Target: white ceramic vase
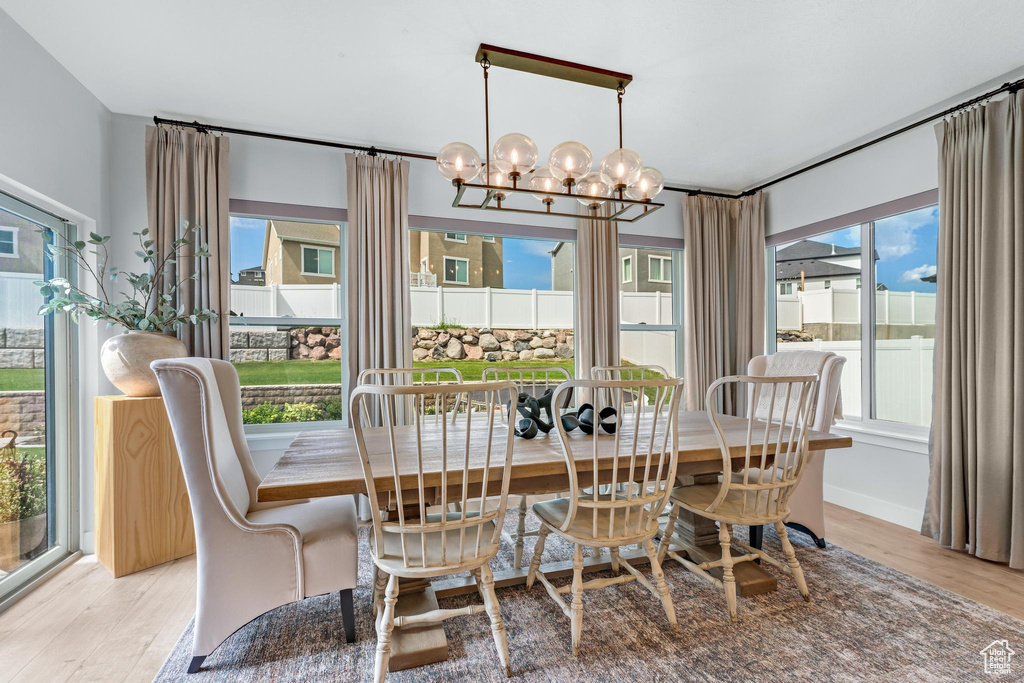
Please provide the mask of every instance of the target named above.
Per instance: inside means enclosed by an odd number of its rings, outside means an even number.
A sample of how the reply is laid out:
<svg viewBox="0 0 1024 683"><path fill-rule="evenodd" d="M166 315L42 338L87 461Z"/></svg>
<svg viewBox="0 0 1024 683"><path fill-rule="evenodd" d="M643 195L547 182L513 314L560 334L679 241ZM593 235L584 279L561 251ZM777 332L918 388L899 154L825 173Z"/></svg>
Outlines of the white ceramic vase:
<svg viewBox="0 0 1024 683"><path fill-rule="evenodd" d="M139 397L160 396L160 390L156 377L150 366L151 361L162 359L186 357L187 353L186 346L177 338L162 333L132 330L125 334L120 334L106 341L102 347L100 357L104 373L114 386L128 396Z"/></svg>

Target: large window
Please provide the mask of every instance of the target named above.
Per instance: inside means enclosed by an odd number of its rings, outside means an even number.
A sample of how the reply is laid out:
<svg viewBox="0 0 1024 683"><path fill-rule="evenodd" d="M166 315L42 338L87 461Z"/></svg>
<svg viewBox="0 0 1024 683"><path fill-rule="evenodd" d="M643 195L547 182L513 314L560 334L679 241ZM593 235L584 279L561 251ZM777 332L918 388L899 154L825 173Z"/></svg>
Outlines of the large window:
<svg viewBox="0 0 1024 683"><path fill-rule="evenodd" d="M40 316L36 313L45 300L34 282L62 275L75 283L75 274L61 255L46 256L46 243L60 243L75 239L72 225L0 193L0 256L0 290L0 498L0 601L78 547L73 535L71 436L74 432L72 413L71 344L74 329L67 316Z"/></svg>
<svg viewBox="0 0 1024 683"><path fill-rule="evenodd" d="M243 421L248 425L329 422L345 419L343 398L345 331L342 248L345 224L231 216L231 299L230 358L239 374L242 389ZM278 429L287 427L248 427L252 429Z"/></svg>
<svg viewBox="0 0 1024 683"><path fill-rule="evenodd" d="M673 283L682 283L682 251L622 246L619 251L620 261L623 265L623 277L620 286L620 354L624 364L660 366L673 376L681 373L682 317L682 299L681 288ZM626 279L627 263L630 277ZM633 272L635 266L639 272Z"/></svg>
<svg viewBox="0 0 1024 683"><path fill-rule="evenodd" d="M414 329L413 358L415 367L455 366L466 381L479 380L485 367L510 365L561 366L574 374L575 345L574 340L574 245L570 242L496 235L481 235L410 230L411 320ZM463 239L452 240L454 234Z"/></svg>
<svg viewBox="0 0 1024 683"><path fill-rule="evenodd" d="M841 386L844 413L847 418L872 419L923 426L931 424L932 363L934 347L937 236L938 211L936 205L913 210L769 248L769 261L775 266L774 339L778 351L809 348L833 351L847 358Z"/></svg>

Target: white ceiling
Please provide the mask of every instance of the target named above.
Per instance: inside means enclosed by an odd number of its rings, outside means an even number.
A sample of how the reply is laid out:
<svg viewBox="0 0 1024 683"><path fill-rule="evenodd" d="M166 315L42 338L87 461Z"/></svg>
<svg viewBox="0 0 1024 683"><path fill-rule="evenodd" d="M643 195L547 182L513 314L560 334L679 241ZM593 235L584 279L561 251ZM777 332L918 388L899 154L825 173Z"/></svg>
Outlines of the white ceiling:
<svg viewBox="0 0 1024 683"><path fill-rule="evenodd" d="M625 143L676 183L737 191L1024 65L1024 3L1019 0L831 0L733 0L555 3L532 0L486 3L469 0L374 2L247 0L0 0L0 5L113 112L151 116L156 114L433 153L449 140L465 140L483 152L481 69L472 61L478 43L485 42L631 73L636 77L625 96ZM491 137L518 130L535 138L544 157L554 144L569 138L584 142L599 158L616 143L614 92L500 69L491 70Z"/></svg>

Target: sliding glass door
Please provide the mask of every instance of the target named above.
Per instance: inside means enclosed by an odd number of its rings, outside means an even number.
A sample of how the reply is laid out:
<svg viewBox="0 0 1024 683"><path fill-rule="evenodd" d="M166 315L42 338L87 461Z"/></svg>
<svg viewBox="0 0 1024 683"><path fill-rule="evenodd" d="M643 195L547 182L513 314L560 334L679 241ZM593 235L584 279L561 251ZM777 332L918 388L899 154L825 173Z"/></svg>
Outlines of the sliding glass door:
<svg viewBox="0 0 1024 683"><path fill-rule="evenodd" d="M72 378L71 325L65 316L38 316L37 311L44 302L36 282L42 279L72 276L63 258L47 256L47 244L63 238L72 238L73 225L0 193L0 606L6 598L72 551L72 524L73 432L71 399L74 394Z"/></svg>

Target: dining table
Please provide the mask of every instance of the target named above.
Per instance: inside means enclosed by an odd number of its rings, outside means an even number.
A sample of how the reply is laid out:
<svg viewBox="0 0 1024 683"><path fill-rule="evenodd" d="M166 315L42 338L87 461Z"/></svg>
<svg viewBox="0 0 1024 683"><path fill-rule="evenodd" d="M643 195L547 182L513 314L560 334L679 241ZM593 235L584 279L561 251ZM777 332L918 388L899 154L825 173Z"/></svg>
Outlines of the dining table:
<svg viewBox="0 0 1024 683"><path fill-rule="evenodd" d="M327 496L367 494L367 488L353 428L301 431L257 489L259 502L292 501ZM556 432L530 439L515 438L509 486L509 495L540 496L565 492L570 488L566 456ZM719 439L706 411L680 411L678 423L678 458L677 481L680 486L717 482L726 467ZM447 659L448 646L441 623L394 630L389 671L412 668ZM417 614L437 608L437 599L476 591L475 579L467 575L433 580L402 581L395 615ZM675 526L673 542L682 546L695 562L706 562L721 558L716 522L683 510ZM718 415L730 457L730 471L771 465L774 455L770 443L762 454L760 444L754 444L751 460L747 460L747 418ZM776 590L776 579L759 565L748 561L734 567L741 598ZM607 448L595 462L589 454L574 461L581 486L611 483L614 469L612 448ZM373 466L376 505L383 510L395 507L396 483L385 462ZM442 425L442 419L420 425L420 438L425 442L438 441L443 428L450 443L459 443L467 428L465 421ZM810 430L808 447L811 452L852 447L851 437ZM526 584L527 566L494 571L497 588ZM611 565L611 555L601 552L584 561L584 572L607 571ZM572 561L542 563L542 571L550 578L572 575ZM440 482L442 471L440 457L424 460L424 480ZM470 490L476 473L479 496L484 465L484 453L471 453ZM394 426L395 440L415 444L416 426ZM643 551L623 549L619 559L637 565L649 562ZM387 428L372 427L362 430L368 442L385 437ZM494 443L504 442L506 425L494 425ZM400 480L407 516L418 507L409 505L405 483ZM468 429L486 431L487 421L479 420ZM580 432L571 432L567 438L588 438ZM493 495L493 485L486 486L487 495ZM413 496L417 487L410 481Z"/></svg>

